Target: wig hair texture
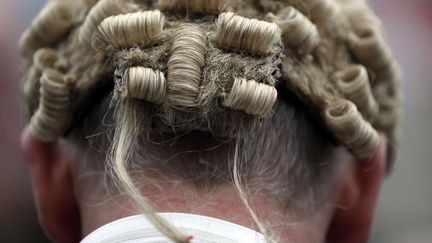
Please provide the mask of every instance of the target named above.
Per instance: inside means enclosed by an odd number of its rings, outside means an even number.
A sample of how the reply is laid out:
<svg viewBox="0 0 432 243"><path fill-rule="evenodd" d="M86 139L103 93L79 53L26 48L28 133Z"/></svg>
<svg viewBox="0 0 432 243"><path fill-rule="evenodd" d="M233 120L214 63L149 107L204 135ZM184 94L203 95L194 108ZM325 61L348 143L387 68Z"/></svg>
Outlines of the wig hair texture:
<svg viewBox="0 0 432 243"><path fill-rule="evenodd" d="M340 136L340 139L345 139L348 137L352 139L346 140L346 144L356 156L361 157L365 155L371 155L375 152L376 148L379 144L379 136L369 123L365 121L361 113L357 109L355 105L350 101L341 99L343 100L332 101L325 112L328 125L332 130L337 131L337 136Z"/></svg>
<svg viewBox="0 0 432 243"><path fill-rule="evenodd" d="M54 70L45 70L40 81L40 105L34 116L32 118L30 122L30 131L36 136L43 139L45 141L49 142L57 140L67 126L69 121L67 113L70 101L70 93L68 88L64 81L64 77L58 72Z"/></svg>
<svg viewBox="0 0 432 243"><path fill-rule="evenodd" d="M336 73L335 77L337 85L343 94L356 105L360 112L367 118L372 121L376 118L379 110L378 104L373 95L372 92L370 80L366 68L360 65L353 65Z"/></svg>
<svg viewBox="0 0 432 243"><path fill-rule="evenodd" d="M217 24L217 30L215 36L215 41L221 46L227 48L233 48L235 49L249 51L253 53L264 55L268 55L274 50L274 46L280 42L281 34L281 30L276 24L254 19L248 19L243 17L237 16L233 13L229 12L230 13L223 13L218 17Z"/></svg>
<svg viewBox="0 0 432 243"><path fill-rule="evenodd" d="M204 31L195 25L184 24L179 26L176 31L173 38L173 43L171 49L171 56L168 61L168 87L167 92L169 93L167 101L168 106L178 110L189 111L195 109L198 105L198 98L201 84L202 70L205 64L205 55L207 46L206 42L207 40Z"/></svg>
<svg viewBox="0 0 432 243"><path fill-rule="evenodd" d="M320 37L318 32L318 28L305 16L301 12L294 8L290 6L283 9L275 15L272 13L267 14L266 18L278 24L283 32L283 40L286 48L287 47L297 51L302 55L306 55L311 53L318 45L320 41Z"/></svg>
<svg viewBox="0 0 432 243"><path fill-rule="evenodd" d="M98 28L98 27L103 20L108 17L133 11L138 9L138 6L132 1L105 0L102 0L95 3L94 7L92 7L90 11L86 17L84 22L80 30L80 39L88 45L92 43L93 34Z"/></svg>
<svg viewBox="0 0 432 243"><path fill-rule="evenodd" d="M226 96L223 103L224 106L229 107L233 109L242 110L247 114L254 115L260 117L266 117L276 102L277 94L276 88L272 86L256 82L255 80L236 79L230 91Z"/></svg>
<svg viewBox="0 0 432 243"><path fill-rule="evenodd" d="M228 3L233 1L223 0L158 0L158 6L161 10L176 11L190 11L195 13L214 14L218 14L224 10L226 10L229 5Z"/></svg>
<svg viewBox="0 0 432 243"><path fill-rule="evenodd" d="M373 155L379 144L379 132L386 134L390 141L389 168L395 160L401 111L400 70L385 40L381 25L365 1L304 0L235 0L161 0L157 1L119 0L54 1L48 3L21 38L20 47L23 58L23 90L30 129L34 136L44 141L66 139L92 156L96 153L90 148L108 144L103 153L106 159L91 167L106 168L119 187L133 198L137 206L162 233L175 242L188 242L188 238L158 216L137 188L134 174L139 168L144 177L181 178L200 190L214 190L217 186L233 185L260 230L266 234L269 242L274 238L254 212L247 193L250 189L259 188L285 205L290 203L299 208L316 208L329 192L338 166L330 161L334 159L335 145L342 145L359 159ZM106 131L106 136L98 139L84 139L102 130ZM301 198L316 203L297 203Z"/></svg>
<svg viewBox="0 0 432 243"><path fill-rule="evenodd" d="M160 41L165 19L159 10L151 11L140 12L111 16L103 20L98 29L95 40L93 44L98 49L110 49L108 48L119 49L130 48L136 46L148 46L156 43Z"/></svg>
<svg viewBox="0 0 432 243"><path fill-rule="evenodd" d="M125 96L130 98L134 98L148 101L153 103L160 104L163 102L166 96L166 90L167 82L165 76L162 72L153 70L148 68L138 67L132 67L127 69L125 75L123 75L124 80L123 81L126 85Z"/></svg>
<svg viewBox="0 0 432 243"><path fill-rule="evenodd" d="M57 44L64 38L73 27L75 23L73 16L76 12L76 4L71 1L56 1L54 2L49 2L45 8L38 15L31 24L30 28L25 31L22 36L19 43L19 48L24 55L31 55L37 50L42 47L48 47Z"/></svg>

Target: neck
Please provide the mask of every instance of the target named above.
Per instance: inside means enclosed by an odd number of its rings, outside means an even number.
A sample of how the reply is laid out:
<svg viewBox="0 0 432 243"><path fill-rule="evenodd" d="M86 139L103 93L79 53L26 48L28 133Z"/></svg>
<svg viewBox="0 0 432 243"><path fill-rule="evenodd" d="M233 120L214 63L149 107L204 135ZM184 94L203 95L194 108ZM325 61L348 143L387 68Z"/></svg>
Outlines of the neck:
<svg viewBox="0 0 432 243"><path fill-rule="evenodd" d="M172 212L193 214L211 217L231 222L237 224L259 231L240 199L237 192L232 188L224 188L216 191L204 193L202 192L198 193L190 190L180 184L166 183L158 183L156 184L144 184L140 189L157 212ZM324 242L325 232L329 223L329 219L332 212L331 207L327 207L312 216L306 218L289 212L283 212L279 204L260 193L254 193L251 199L251 203L261 222L272 222L266 226L280 239L288 239L294 242ZM99 196L107 194L102 192L92 193L79 193L87 198L80 198L80 207L82 218L82 233L84 237L100 227L116 220L126 217L140 214L139 210L134 209L133 203L125 196ZM93 195L91 198L87 195Z"/></svg>

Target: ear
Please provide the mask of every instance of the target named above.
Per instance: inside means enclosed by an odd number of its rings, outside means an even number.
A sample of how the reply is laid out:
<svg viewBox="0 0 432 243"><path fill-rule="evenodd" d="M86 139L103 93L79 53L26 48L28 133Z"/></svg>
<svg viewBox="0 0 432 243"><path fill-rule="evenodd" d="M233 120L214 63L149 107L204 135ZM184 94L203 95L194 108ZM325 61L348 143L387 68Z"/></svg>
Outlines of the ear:
<svg viewBox="0 0 432 243"><path fill-rule="evenodd" d="M355 161L348 169L338 201L338 206L334 214L333 220L328 232L327 242L332 243L364 243L368 241L373 224L375 210L382 181L385 175L387 156L387 141L385 136L381 136L380 146L372 158Z"/></svg>
<svg viewBox="0 0 432 243"><path fill-rule="evenodd" d="M79 242L81 238L80 219L77 203L74 196L73 181L68 158L57 142L51 143L42 142L33 136L26 128L21 135L21 145L25 161L30 173L33 187L34 196L37 204L39 219L41 224L47 235L51 237L54 242Z"/></svg>

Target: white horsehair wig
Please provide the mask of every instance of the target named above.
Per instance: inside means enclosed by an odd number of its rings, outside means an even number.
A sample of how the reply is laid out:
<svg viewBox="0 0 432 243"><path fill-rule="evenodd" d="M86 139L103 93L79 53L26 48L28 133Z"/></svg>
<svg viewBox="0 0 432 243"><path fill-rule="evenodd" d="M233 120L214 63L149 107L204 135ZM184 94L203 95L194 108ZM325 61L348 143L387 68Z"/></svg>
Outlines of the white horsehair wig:
<svg viewBox="0 0 432 243"><path fill-rule="evenodd" d="M123 190L127 192L157 229L175 242L188 242L189 238L158 216L136 186L132 172L138 168L156 172L146 177L169 174L185 179L198 188L204 189L232 183L258 227L270 241L276 238L259 219L249 202L248 190L256 186L286 204L299 197L312 198L318 205L320 196L325 196L327 187L334 181L331 175L337 166L329 162L340 144L358 158L365 158L374 154L379 144L379 132L386 134L390 141L389 168L395 160L401 111L400 70L384 37L382 26L365 1L343 0L151 0L147 1L131 0L51 0L23 34L19 44L23 59L23 91L31 134L44 141L68 140L94 155L88 136L104 129L106 136L97 143L110 145L103 154L106 158L101 162ZM167 146L166 136L177 142L175 146ZM316 166L319 161L328 166Z"/></svg>

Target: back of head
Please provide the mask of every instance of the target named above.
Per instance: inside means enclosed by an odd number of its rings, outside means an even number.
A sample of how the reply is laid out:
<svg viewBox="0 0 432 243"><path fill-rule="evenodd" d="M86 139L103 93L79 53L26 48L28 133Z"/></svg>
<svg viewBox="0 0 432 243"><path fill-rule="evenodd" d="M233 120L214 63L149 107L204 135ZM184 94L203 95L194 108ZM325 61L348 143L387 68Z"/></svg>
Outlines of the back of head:
<svg viewBox="0 0 432 243"><path fill-rule="evenodd" d="M260 193L286 211L312 213L327 204L341 178L341 172L347 165L342 157L350 153L354 158L363 159L374 155L380 145L379 132L385 134L392 145L388 151L390 168L395 156L400 109L399 70L385 41L380 24L364 1L309 0L299 1L266 0L206 1L193 0L123 1L105 0L49 1L22 38L20 45L23 57L23 89L30 130L35 137L48 142L60 140L75 150L75 178L82 178L91 173L107 172L110 179L101 176L97 183L116 186L133 198L140 209L159 230L174 241L183 242L183 235L156 214L138 185L145 181L176 182L202 195L223 192L227 187L237 191L260 231L272 239L272 234L254 211L254 204L250 202L251 193Z"/></svg>

